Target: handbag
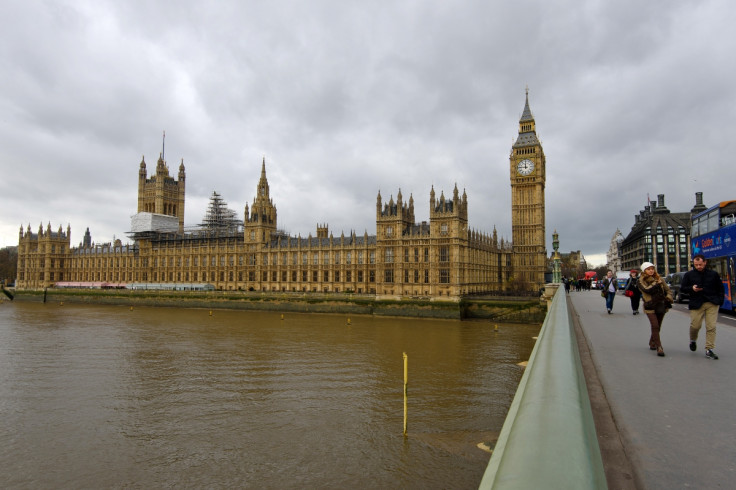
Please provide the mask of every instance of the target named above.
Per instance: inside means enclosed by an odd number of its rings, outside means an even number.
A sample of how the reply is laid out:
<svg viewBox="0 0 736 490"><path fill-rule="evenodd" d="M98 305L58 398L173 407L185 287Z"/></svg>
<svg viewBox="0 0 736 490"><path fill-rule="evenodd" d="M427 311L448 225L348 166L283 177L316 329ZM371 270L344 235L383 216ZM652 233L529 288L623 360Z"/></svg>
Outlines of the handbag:
<svg viewBox="0 0 736 490"><path fill-rule="evenodd" d="M606 298L607 294L605 290L602 290L601 293L601 297Z"/></svg>
<svg viewBox="0 0 736 490"><path fill-rule="evenodd" d="M632 290L626 290L624 293L625 296L628 297L633 297L634 294Z"/></svg>

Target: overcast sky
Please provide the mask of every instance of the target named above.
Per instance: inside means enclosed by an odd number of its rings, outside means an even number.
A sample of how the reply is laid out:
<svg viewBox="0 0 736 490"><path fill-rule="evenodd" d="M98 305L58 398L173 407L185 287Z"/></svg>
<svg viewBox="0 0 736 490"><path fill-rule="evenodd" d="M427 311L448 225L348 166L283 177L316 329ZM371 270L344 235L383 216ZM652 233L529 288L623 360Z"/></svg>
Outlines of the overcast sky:
<svg viewBox="0 0 736 490"><path fill-rule="evenodd" d="M162 132L166 130L165 157L174 176L182 159L186 168L186 226L202 222L210 194L216 190L242 218L244 206L253 202L263 157L280 227L293 235L315 233L317 223L328 223L331 233L375 233L376 196L414 195L416 221L429 220L429 190L451 196L455 185L468 196L470 228L511 239L509 155L524 104L525 86L547 159L546 212L547 250L555 228L559 232L561 251L581 250L589 261L600 264L617 227L627 236L637 213L660 193L671 211L690 211L700 190L706 205L735 198L732 141L736 128L735 33L736 3L729 0L443 1L206 1L3 1L0 32L0 246L17 245L19 227L72 227L71 245L78 245L88 226L96 243L125 237L137 207L137 175L142 155L151 175L162 148Z"/></svg>

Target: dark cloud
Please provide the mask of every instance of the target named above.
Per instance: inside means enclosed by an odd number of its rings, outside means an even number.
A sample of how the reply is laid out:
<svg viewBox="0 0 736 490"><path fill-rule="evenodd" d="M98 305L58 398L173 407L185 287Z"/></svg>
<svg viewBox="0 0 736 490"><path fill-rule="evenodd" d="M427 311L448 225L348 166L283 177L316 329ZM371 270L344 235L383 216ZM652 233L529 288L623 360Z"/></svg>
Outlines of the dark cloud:
<svg viewBox="0 0 736 490"><path fill-rule="evenodd" d="M706 205L734 197L723 170L730 165L727 150L736 112L730 57L736 44L729 22L736 8L726 1L513 2L507 5L468 0L459 2L380 1L362 5L330 2L156 2L18 2L5 6L0 25L4 43L0 43L0 191L5 205L0 220L0 246L16 244L19 225L72 225L72 242L78 242L87 226L99 242L123 236L136 209L136 178L142 154L151 172L162 149L162 130L166 130L166 158L174 174L182 157L187 170L187 224L200 223L212 190L218 191L238 213L252 200L264 156L280 224L291 233L313 234L317 223L328 223L333 233L375 231L375 196L414 196L417 220L428 220L429 189L450 195L455 185L469 196L471 228L511 237L508 157L523 107L525 85L548 159L547 232L559 231L562 250L582 250L588 257L605 253L617 227L626 234L648 199L663 193L672 211L690 210L697 190L705 193Z"/></svg>

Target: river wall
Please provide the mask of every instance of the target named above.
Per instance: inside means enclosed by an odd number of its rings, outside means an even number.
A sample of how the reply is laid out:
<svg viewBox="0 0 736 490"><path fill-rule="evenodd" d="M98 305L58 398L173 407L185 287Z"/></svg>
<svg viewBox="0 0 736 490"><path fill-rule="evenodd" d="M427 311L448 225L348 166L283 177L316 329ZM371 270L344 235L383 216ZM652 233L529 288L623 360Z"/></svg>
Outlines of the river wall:
<svg viewBox="0 0 736 490"><path fill-rule="evenodd" d="M110 290L75 290L49 289L44 291L18 290L13 293L16 301L25 301L55 303L76 303L121 305L133 307L138 306L247 310L310 313L338 313L342 314L497 321L507 323L542 323L546 314L546 306L536 298L499 298L465 299L459 301L442 301L416 298L380 299L370 295L301 293L210 292Z"/></svg>

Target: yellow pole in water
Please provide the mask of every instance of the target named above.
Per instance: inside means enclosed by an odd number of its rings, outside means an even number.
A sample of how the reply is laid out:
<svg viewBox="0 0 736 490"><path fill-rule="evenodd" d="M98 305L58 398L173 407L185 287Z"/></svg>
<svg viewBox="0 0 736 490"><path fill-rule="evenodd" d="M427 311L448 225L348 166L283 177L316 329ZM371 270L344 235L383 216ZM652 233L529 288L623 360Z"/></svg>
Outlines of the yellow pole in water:
<svg viewBox="0 0 736 490"><path fill-rule="evenodd" d="M407 433L407 412L408 414L407 405L407 395L408 373L408 356L404 351L403 356L404 378L404 387L403 391L404 395L404 413L403 434L406 435Z"/></svg>

